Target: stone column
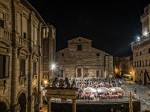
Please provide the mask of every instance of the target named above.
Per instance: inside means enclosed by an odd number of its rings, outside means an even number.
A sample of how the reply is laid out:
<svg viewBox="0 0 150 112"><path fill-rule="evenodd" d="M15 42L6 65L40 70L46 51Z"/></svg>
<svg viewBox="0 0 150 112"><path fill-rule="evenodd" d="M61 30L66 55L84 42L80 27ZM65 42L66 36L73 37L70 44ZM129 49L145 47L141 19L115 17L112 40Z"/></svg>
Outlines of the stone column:
<svg viewBox="0 0 150 112"><path fill-rule="evenodd" d="M29 70L28 83L28 112L33 112L34 111L33 108L34 110L33 105L34 107L33 103L34 97L33 99L32 92L32 81L33 69L33 65L32 56L30 53L29 60Z"/></svg>
<svg viewBox="0 0 150 112"><path fill-rule="evenodd" d="M51 97L49 97L48 100L48 108L47 106L48 111L46 112L51 112Z"/></svg>
<svg viewBox="0 0 150 112"><path fill-rule="evenodd" d="M14 47L12 49L12 68L11 83L11 109L13 112L17 112L18 108L19 110L19 105L16 103L18 103L17 100L17 87L18 77L19 73L18 75L19 71L18 73L19 69L19 65L18 67L19 64L17 56L17 49L18 48Z"/></svg>
<svg viewBox="0 0 150 112"><path fill-rule="evenodd" d="M76 112L76 99L72 99L72 112Z"/></svg>
<svg viewBox="0 0 150 112"><path fill-rule="evenodd" d="M40 57L39 55L38 62L38 97L39 111L40 109L41 108L43 104L42 97L41 83L42 77L42 50L41 43L42 45L41 40L42 42L41 38L42 40L41 34L42 30L41 32L42 24L41 22L39 25L38 31L39 45L40 46L39 51Z"/></svg>
<svg viewBox="0 0 150 112"><path fill-rule="evenodd" d="M15 28L16 24L16 5L17 5L15 1L11 1L12 18L12 59L9 59L12 61L12 65L9 65L13 68L10 70L12 70L10 78L11 80L11 88L10 103L10 110L13 112L18 112L20 108L20 106L17 101L17 93L18 95L17 90L17 85L19 81L18 82L19 78L18 80L19 74L19 68L18 55L16 41L16 37L15 32L16 34L15 30L16 32L16 26Z"/></svg>

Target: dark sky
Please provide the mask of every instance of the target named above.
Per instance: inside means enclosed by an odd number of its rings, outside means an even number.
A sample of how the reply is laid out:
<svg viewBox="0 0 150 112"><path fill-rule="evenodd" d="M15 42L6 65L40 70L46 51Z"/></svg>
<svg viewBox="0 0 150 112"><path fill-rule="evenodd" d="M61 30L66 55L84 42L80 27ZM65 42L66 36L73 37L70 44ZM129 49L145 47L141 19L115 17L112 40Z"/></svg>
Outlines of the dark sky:
<svg viewBox="0 0 150 112"><path fill-rule="evenodd" d="M101 0L97 3L93 1L87 2L82 1L82 3L77 1L75 2L71 1L70 3L63 1L62 3L58 0L55 2L51 0L28 0L35 8L41 15L46 22L55 26L57 31L56 34L58 35L56 36L57 44L56 42L57 51L63 49L68 46L67 45L67 41L70 39L75 38L78 36L84 37L92 40L93 44L93 47L102 50L115 56L126 56L130 54L131 54L131 47L130 49L131 42L135 40L137 35L141 35L141 26L140 17L143 13L145 5L146 7L150 1L150 0Z"/></svg>

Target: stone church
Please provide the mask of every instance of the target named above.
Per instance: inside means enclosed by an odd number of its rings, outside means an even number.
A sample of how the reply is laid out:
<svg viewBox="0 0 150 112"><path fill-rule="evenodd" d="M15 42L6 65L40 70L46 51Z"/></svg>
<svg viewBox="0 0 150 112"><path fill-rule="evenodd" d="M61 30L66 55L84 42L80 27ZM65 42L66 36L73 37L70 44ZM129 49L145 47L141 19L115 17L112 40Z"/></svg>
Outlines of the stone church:
<svg viewBox="0 0 150 112"><path fill-rule="evenodd" d="M103 77L107 77L107 76L112 74L113 72L113 56L105 52L98 49L92 47L92 40L87 39L82 37L78 37L68 41L68 48L66 48L57 52L56 54L57 72L56 76L57 75L60 77L80 78L87 78L96 77L98 78Z"/></svg>

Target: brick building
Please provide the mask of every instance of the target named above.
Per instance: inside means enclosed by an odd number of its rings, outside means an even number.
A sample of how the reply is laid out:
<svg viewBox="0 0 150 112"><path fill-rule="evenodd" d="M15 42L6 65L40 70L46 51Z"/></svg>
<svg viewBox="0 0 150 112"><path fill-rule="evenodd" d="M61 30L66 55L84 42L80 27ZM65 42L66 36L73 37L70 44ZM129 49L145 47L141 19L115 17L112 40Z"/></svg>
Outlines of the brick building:
<svg viewBox="0 0 150 112"><path fill-rule="evenodd" d="M56 62L58 67L57 69L58 73L57 75L61 77L65 77L80 78L85 77L83 78L90 77L107 77L107 76L112 74L113 72L113 56L105 52L92 47L92 41L88 39L82 37L78 37L68 41L68 48L66 48L57 52L56 55Z"/></svg>

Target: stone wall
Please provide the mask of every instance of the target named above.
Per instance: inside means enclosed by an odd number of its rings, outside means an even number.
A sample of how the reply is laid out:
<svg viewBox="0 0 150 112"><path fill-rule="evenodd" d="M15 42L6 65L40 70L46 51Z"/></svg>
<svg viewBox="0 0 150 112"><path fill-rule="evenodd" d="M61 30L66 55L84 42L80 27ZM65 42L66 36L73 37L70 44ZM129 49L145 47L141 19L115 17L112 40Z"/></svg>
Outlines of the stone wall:
<svg viewBox="0 0 150 112"><path fill-rule="evenodd" d="M1 102L6 105L7 109L5 110L11 110L12 112L25 111L33 112L34 110L34 103L41 103L39 99L40 99L40 95L41 89L40 91L41 83L41 73L42 68L41 63L42 57L41 41L43 29L43 25L46 26L45 22L43 20L36 10L25 0L0 0L0 22L1 20L0 29L0 67L3 69L0 69L0 104ZM24 101L24 105L22 105L23 103ZM0 111L2 111L1 108Z"/></svg>
<svg viewBox="0 0 150 112"><path fill-rule="evenodd" d="M106 77L106 75L109 75L113 73L113 60L112 56L106 53L105 52L92 47L92 41L88 39L82 37L78 37L74 39L68 41L68 48L66 48L57 52L56 55L56 61L58 64L58 74L55 75L66 77L73 77L71 78L78 77Z"/></svg>

